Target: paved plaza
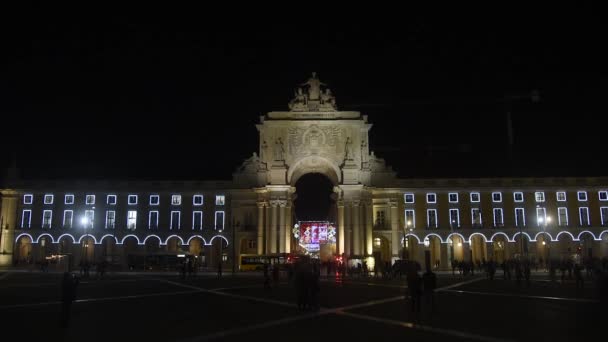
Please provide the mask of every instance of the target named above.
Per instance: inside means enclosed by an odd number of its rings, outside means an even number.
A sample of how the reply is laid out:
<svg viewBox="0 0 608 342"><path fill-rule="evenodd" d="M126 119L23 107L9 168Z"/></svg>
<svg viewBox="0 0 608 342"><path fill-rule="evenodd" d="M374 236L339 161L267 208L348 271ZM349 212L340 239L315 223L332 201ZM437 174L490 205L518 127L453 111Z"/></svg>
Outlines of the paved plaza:
<svg viewBox="0 0 608 342"><path fill-rule="evenodd" d="M93 275L88 279L81 279L69 327L63 330L60 323L61 273L20 272L0 271L0 314L5 329L11 329L15 335L28 340L61 341L126 341L285 340L289 341L364 340L385 341L391 339L440 340L520 341L531 340L577 340L592 337L602 331L602 319L605 311L600 311L593 282L588 279L584 289L577 289L573 280L566 280L564 284L551 282L543 272L534 275L530 286L501 278L489 281L483 276L439 275L434 308L423 302L421 313L413 313L405 300L406 288L404 279L387 280L370 278L321 278L320 311L297 311L295 287L284 278L276 288L264 289L261 274L226 275L220 279L210 274L183 279L173 274L138 274L112 273L99 280Z"/></svg>

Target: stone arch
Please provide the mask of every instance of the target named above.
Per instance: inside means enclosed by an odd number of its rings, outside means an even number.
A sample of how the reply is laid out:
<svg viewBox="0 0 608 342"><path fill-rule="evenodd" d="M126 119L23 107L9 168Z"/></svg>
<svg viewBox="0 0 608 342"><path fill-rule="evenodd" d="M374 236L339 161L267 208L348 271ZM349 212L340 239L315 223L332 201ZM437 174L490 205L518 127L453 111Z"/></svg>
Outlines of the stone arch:
<svg viewBox="0 0 608 342"><path fill-rule="evenodd" d="M550 242L551 241L555 241L553 237L547 232L543 232L545 231L537 233L534 237L534 240L537 241L540 239L538 238L544 235L548 236Z"/></svg>
<svg viewBox="0 0 608 342"><path fill-rule="evenodd" d="M432 237L437 237L441 243L447 243L447 241L444 241L439 234L435 233L428 233L423 239L423 243L427 238L430 239Z"/></svg>
<svg viewBox="0 0 608 342"><path fill-rule="evenodd" d="M409 233L407 234L405 234L404 238L413 237L415 237L418 243L418 244L422 244L424 242L421 242L420 238L415 234ZM403 244L403 241L402 242Z"/></svg>
<svg viewBox="0 0 608 342"><path fill-rule="evenodd" d="M84 235L82 235L78 240L78 242L79 244L83 242L83 240L90 240L94 243L92 244L98 244L98 243L94 235L88 234Z"/></svg>
<svg viewBox="0 0 608 342"><path fill-rule="evenodd" d="M14 256L15 260L18 264L28 264L32 262L33 253L33 248L34 240L31 235L26 233L22 233L17 236L15 240Z"/></svg>
<svg viewBox="0 0 608 342"><path fill-rule="evenodd" d="M158 241L159 245L164 245L162 239L158 236L153 234L145 237L142 243L143 245L147 244L151 237L152 238L156 238Z"/></svg>
<svg viewBox="0 0 608 342"><path fill-rule="evenodd" d="M310 156L299 159L291 165L287 173L287 182L294 187L299 178L308 173L319 173L327 176L334 185L340 184L342 180L340 168L333 162L329 159L321 156Z"/></svg>
<svg viewBox="0 0 608 342"><path fill-rule="evenodd" d="M575 236L571 233L567 231L560 231L556 236L555 241L560 241L560 236L563 235L569 235L571 237L572 241L578 241L578 238L574 237Z"/></svg>
<svg viewBox="0 0 608 342"><path fill-rule="evenodd" d="M227 238L221 235L217 235L213 237L212 237L207 245L212 245L214 240L217 238L219 238L223 239L227 247L229 244L229 242Z"/></svg>
<svg viewBox="0 0 608 342"><path fill-rule="evenodd" d="M35 243L40 243L40 239L43 237L48 236L50 239L51 243L56 243L52 236L51 235L47 233L44 233L39 236L38 237L38 238Z"/></svg>
<svg viewBox="0 0 608 342"><path fill-rule="evenodd" d="M117 243L118 243L118 242L117 238L114 235L108 234L105 235L100 238L100 239L98 244L102 244L104 240L104 239L109 238L115 239L114 240L114 242Z"/></svg>
<svg viewBox="0 0 608 342"><path fill-rule="evenodd" d="M606 235L608 238L608 230L605 230L601 232L598 237L599 240L603 240L604 239L604 235Z"/></svg>
<svg viewBox="0 0 608 342"><path fill-rule="evenodd" d="M468 243L469 240L465 238L462 234L458 233L452 233L448 235L445 241L447 242L448 241L454 236L458 236L461 240L462 238L462 243Z"/></svg>
<svg viewBox="0 0 608 342"><path fill-rule="evenodd" d="M136 235L131 234L124 236L120 243L121 244L125 244L125 241L130 238L134 238L137 242L138 245L142 244L141 243L139 239Z"/></svg>
<svg viewBox="0 0 608 342"><path fill-rule="evenodd" d="M515 242L510 239L509 238L507 234L503 232L496 232L498 233L494 233L489 240L489 241L494 242L495 238L497 238L499 236L503 236L507 243L508 242Z"/></svg>
<svg viewBox="0 0 608 342"><path fill-rule="evenodd" d="M169 252L181 252L184 245L185 245L183 240L180 236L176 235L172 235L166 238L164 245L166 245Z"/></svg>
<svg viewBox="0 0 608 342"><path fill-rule="evenodd" d="M587 230L584 230L579 233L577 237L578 240L581 241L581 237L585 235L589 235L591 236L593 240L598 240L592 232Z"/></svg>
<svg viewBox="0 0 608 342"><path fill-rule="evenodd" d="M202 256L204 253L204 251L206 243L205 239L201 236L199 235L194 235L187 240L186 245L188 246L190 254L197 256Z"/></svg>
<svg viewBox="0 0 608 342"><path fill-rule="evenodd" d="M530 235L526 232L517 232L513 235L512 240L514 242L515 242L517 237L521 235L527 237L529 243L530 242L534 242L535 240L536 239L532 239Z"/></svg>
<svg viewBox="0 0 608 342"><path fill-rule="evenodd" d="M476 236L481 236L486 244L489 241L487 237L483 234L478 232L476 232L469 235L469 243L470 243L473 237Z"/></svg>
<svg viewBox="0 0 608 342"><path fill-rule="evenodd" d="M385 236L378 234L374 234L372 240L373 238L372 249L372 253L379 256L379 261L378 259L379 265L377 266L383 267L385 262L391 260L390 245L389 240ZM380 245L377 244L377 241L380 241Z"/></svg>
<svg viewBox="0 0 608 342"><path fill-rule="evenodd" d="M64 234L63 234L57 238L57 242L59 243L64 237L68 237L71 238L73 244L77 243L76 239L70 234L66 234L68 233Z"/></svg>

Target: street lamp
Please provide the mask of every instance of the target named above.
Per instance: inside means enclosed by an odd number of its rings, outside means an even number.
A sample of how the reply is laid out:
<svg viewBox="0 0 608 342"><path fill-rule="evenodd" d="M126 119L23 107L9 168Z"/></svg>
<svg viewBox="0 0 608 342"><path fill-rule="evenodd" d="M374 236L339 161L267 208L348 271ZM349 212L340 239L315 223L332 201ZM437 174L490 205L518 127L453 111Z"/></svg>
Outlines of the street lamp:
<svg viewBox="0 0 608 342"><path fill-rule="evenodd" d="M552 221L551 217L547 216L544 220L541 216L538 220L539 226L542 226L543 230L543 232L546 232L547 225ZM546 258L545 262L548 264L550 256L550 244L547 244L545 240L546 240L546 235L544 235L542 244L546 249L547 250L546 254Z"/></svg>
<svg viewBox="0 0 608 342"><path fill-rule="evenodd" d="M405 260L406 258L406 237L407 231L411 232L414 229L410 226L412 225L412 221L411 220L407 220L404 228L403 239L402 255L402 259Z"/></svg>
<svg viewBox="0 0 608 342"><path fill-rule="evenodd" d="M85 264L86 263L88 263L88 239L87 241L88 236L87 231L87 227L89 223L89 221L88 217L84 216L83 218L82 216L81 223L82 223L85 235L85 239L83 243L84 257Z"/></svg>

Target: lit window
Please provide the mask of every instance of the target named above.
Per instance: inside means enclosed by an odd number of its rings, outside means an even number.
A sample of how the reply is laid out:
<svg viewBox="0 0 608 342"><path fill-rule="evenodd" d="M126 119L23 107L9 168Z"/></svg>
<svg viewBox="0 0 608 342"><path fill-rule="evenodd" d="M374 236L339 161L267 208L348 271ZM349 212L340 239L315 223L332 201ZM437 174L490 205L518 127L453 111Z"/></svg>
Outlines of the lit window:
<svg viewBox="0 0 608 342"><path fill-rule="evenodd" d="M171 204L174 205L181 205L181 195L172 195Z"/></svg>
<svg viewBox="0 0 608 342"><path fill-rule="evenodd" d="M525 226L525 219L524 208L515 208L515 224L517 227L521 227Z"/></svg>
<svg viewBox="0 0 608 342"><path fill-rule="evenodd" d="M22 214L21 227L22 228L30 228L31 226L31 210L23 210Z"/></svg>
<svg viewBox="0 0 608 342"><path fill-rule="evenodd" d="M414 203L414 194L412 193L407 193L404 195L404 199L405 203Z"/></svg>
<svg viewBox="0 0 608 342"><path fill-rule="evenodd" d="M379 238L374 238L374 246L377 247L381 247L381 239Z"/></svg>
<svg viewBox="0 0 608 342"><path fill-rule="evenodd" d="M381 228L385 226L385 212L382 210L380 210L376 212L376 219L375 224L377 228Z"/></svg>
<svg viewBox="0 0 608 342"><path fill-rule="evenodd" d="M566 192L558 192L556 193L557 201L562 202L566 201Z"/></svg>
<svg viewBox="0 0 608 342"><path fill-rule="evenodd" d="M44 197L44 204L53 204L54 196L55 195L50 194L46 194Z"/></svg>
<svg viewBox="0 0 608 342"><path fill-rule="evenodd" d="M171 214L170 229L180 229L180 217L181 213L178 211L172 211Z"/></svg>
<svg viewBox="0 0 608 342"><path fill-rule="evenodd" d="M95 203L95 195L86 195L85 199L85 203L88 205L94 205Z"/></svg>
<svg viewBox="0 0 608 342"><path fill-rule="evenodd" d="M67 205L72 205L74 202L74 195L72 194L66 194L65 197L64 203Z"/></svg>
<svg viewBox="0 0 608 342"><path fill-rule="evenodd" d="M43 214L42 228L51 228L52 216L52 211L50 210L45 210L44 209Z"/></svg>
<svg viewBox="0 0 608 342"><path fill-rule="evenodd" d="M580 191L577 193L578 197L578 201L587 201L587 192L583 191Z"/></svg>
<svg viewBox="0 0 608 342"><path fill-rule="evenodd" d="M224 211L216 211L215 214L215 229L218 230L222 230L224 229L225 217L224 218L225 214Z"/></svg>
<svg viewBox="0 0 608 342"><path fill-rule="evenodd" d="M105 228L108 229L114 229L115 227L115 211L106 211L106 219Z"/></svg>
<svg viewBox="0 0 608 342"><path fill-rule="evenodd" d="M85 228L94 228L94 210L85 210L85 215L84 219L83 224Z"/></svg>
<svg viewBox="0 0 608 342"><path fill-rule="evenodd" d="M601 225L604 226L608 225L608 207L600 207L601 219Z"/></svg>
<svg viewBox="0 0 608 342"><path fill-rule="evenodd" d="M159 195L151 195L150 198L150 205L154 206L159 205Z"/></svg>
<svg viewBox="0 0 608 342"><path fill-rule="evenodd" d="M204 205L203 204L203 196L201 195L194 195L193 200L193 205L198 206Z"/></svg>
<svg viewBox="0 0 608 342"><path fill-rule="evenodd" d="M203 212L201 211L194 211L193 214L193 230L202 230L203 214Z"/></svg>
<svg viewBox="0 0 608 342"><path fill-rule="evenodd" d="M478 208L472 208L471 210L472 224L474 228L478 228L481 227L482 223L482 219L480 209Z"/></svg>
<svg viewBox="0 0 608 342"><path fill-rule="evenodd" d="M138 196L136 195L128 195L128 204L131 205L136 205L138 201Z"/></svg>
<svg viewBox="0 0 608 342"><path fill-rule="evenodd" d="M454 228L460 227L459 214L459 210L457 209L451 209L449 210L450 218L450 225L453 229Z"/></svg>
<svg viewBox="0 0 608 342"><path fill-rule="evenodd" d="M225 196L223 195L217 195L216 198L216 204L217 206L221 206L225 205Z"/></svg>
<svg viewBox="0 0 608 342"><path fill-rule="evenodd" d="M436 209L427 209L427 227L432 228L436 228L437 226L437 213Z"/></svg>
<svg viewBox="0 0 608 342"><path fill-rule="evenodd" d="M66 210L64 211L63 220L63 227L66 228L72 228L73 220L73 211L71 210Z"/></svg>
<svg viewBox="0 0 608 342"><path fill-rule="evenodd" d="M492 194L492 198L493 202L502 202L502 193L500 192L493 192Z"/></svg>
<svg viewBox="0 0 608 342"><path fill-rule="evenodd" d="M32 204L33 202L33 195L31 194L27 194L25 195L24 195L23 199L23 203L26 204Z"/></svg>
<svg viewBox="0 0 608 342"><path fill-rule="evenodd" d="M544 192L535 192L535 198L536 202L545 202L545 196Z"/></svg>
<svg viewBox="0 0 608 342"><path fill-rule="evenodd" d="M405 210L405 220L406 228L408 229L412 228L411 229L415 228L415 211L413 210Z"/></svg>
<svg viewBox="0 0 608 342"><path fill-rule="evenodd" d="M136 229L137 217L137 211L128 211L127 228L129 230L134 230Z"/></svg>
<svg viewBox="0 0 608 342"><path fill-rule="evenodd" d="M110 205L116 205L117 201L117 196L115 195L108 195L107 198L107 204Z"/></svg>
<svg viewBox="0 0 608 342"><path fill-rule="evenodd" d="M515 192L514 195L514 201L517 202L523 202L524 200L523 193L521 192Z"/></svg>
<svg viewBox="0 0 608 342"><path fill-rule="evenodd" d="M436 203L436 194L434 193L428 193L427 196L427 203Z"/></svg>
<svg viewBox="0 0 608 342"><path fill-rule="evenodd" d="M536 208L537 221L537 225L539 226L543 226L547 224L546 209L547 208L542 208L538 207L540 208Z"/></svg>
<svg viewBox="0 0 608 342"><path fill-rule="evenodd" d="M565 207L559 207L558 210L558 222L559 226L568 226L568 217L567 208Z"/></svg>
<svg viewBox="0 0 608 342"><path fill-rule="evenodd" d="M158 229L159 213L158 211L150 211L149 214L149 229L154 230Z"/></svg>
<svg viewBox="0 0 608 342"><path fill-rule="evenodd" d="M599 191L598 196L599 194L599 200L602 201L608 201L608 191Z"/></svg>
<svg viewBox="0 0 608 342"><path fill-rule="evenodd" d="M588 207L579 207L579 211L580 223L581 226L589 226L590 224L589 211Z"/></svg>
<svg viewBox="0 0 608 342"><path fill-rule="evenodd" d="M449 202L452 203L458 203L458 193L449 193Z"/></svg>
<svg viewBox="0 0 608 342"><path fill-rule="evenodd" d="M474 203L476 203L480 202L480 193L478 192L472 192L470 195L470 201Z"/></svg>
<svg viewBox="0 0 608 342"><path fill-rule="evenodd" d="M494 208L493 210L494 226L496 227L500 227L504 226L503 208Z"/></svg>

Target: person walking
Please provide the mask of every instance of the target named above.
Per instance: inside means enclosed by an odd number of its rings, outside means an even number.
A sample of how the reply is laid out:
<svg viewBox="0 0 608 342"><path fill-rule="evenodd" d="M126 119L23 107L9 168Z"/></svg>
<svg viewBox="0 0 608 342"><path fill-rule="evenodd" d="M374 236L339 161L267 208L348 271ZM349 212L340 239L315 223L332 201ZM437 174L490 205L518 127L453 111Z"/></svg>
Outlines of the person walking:
<svg viewBox="0 0 608 342"><path fill-rule="evenodd" d="M74 277L71 273L65 271L63 278L61 287L62 289L61 297L62 301L62 308L61 319L63 328L67 328L69 324L72 303L76 298L76 293L77 287L79 283L79 279Z"/></svg>

